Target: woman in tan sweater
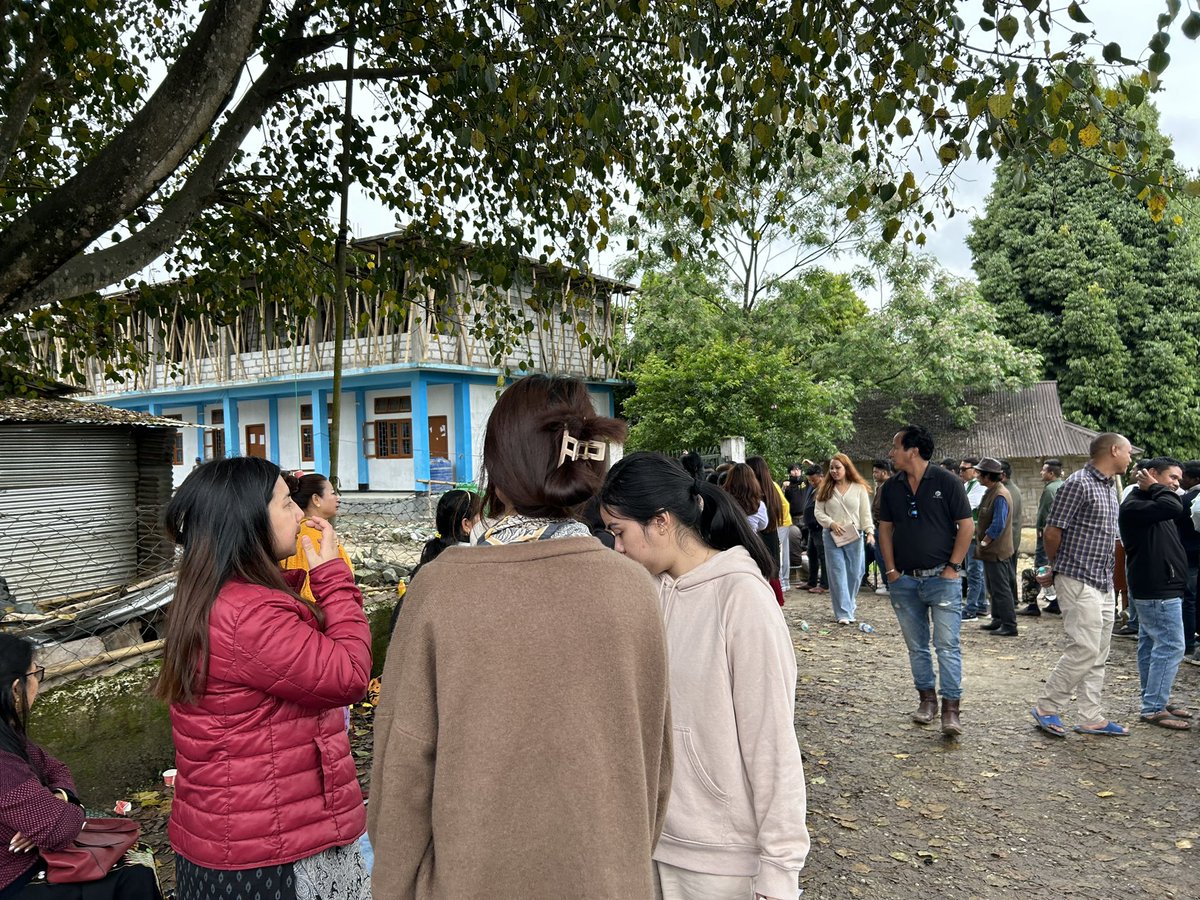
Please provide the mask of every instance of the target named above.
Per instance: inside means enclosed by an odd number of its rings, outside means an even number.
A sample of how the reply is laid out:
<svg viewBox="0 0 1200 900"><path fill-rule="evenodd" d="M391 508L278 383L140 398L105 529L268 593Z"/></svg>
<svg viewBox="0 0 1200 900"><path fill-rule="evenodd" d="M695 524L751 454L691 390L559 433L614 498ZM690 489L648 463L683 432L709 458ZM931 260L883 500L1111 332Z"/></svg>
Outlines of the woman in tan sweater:
<svg viewBox="0 0 1200 900"><path fill-rule="evenodd" d="M634 453L612 468L601 494L602 514L616 541L616 549L644 566L657 579L670 659L671 697L676 763L663 832L655 852L655 897L665 900L749 900L753 897L793 900L798 896L798 877L809 849L803 767L794 726L796 659L786 622L765 580L776 573L775 563L727 492L706 483L697 484L677 462L657 453Z"/></svg>
<svg viewBox="0 0 1200 900"><path fill-rule="evenodd" d="M651 853L661 830L671 772L666 647L653 583L641 567L604 547L573 514L603 483L607 440L624 437L624 423L597 416L581 381L531 375L503 392L489 419L484 445L487 521L475 547L449 547L414 577L390 645L376 720L368 825L375 852L373 892L379 898L519 898L533 900L579 897L623 899L652 897Z"/></svg>
<svg viewBox="0 0 1200 900"><path fill-rule="evenodd" d="M814 512L818 523L822 526L826 562L830 584L830 593L834 616L840 626L856 622L856 595L865 571L864 535L867 542L874 544L874 523L871 513L870 490L850 459L844 453L837 453L829 461L828 476L818 488Z"/></svg>

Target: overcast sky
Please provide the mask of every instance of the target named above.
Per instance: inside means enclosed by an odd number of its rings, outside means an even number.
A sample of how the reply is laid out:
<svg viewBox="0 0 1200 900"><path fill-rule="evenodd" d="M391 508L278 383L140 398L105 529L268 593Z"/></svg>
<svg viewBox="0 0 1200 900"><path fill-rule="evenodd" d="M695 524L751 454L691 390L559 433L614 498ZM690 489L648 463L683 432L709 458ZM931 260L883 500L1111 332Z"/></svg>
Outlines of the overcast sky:
<svg viewBox="0 0 1200 900"><path fill-rule="evenodd" d="M1187 168L1200 170L1200 106L1194 93L1200 82L1200 43L1184 39L1175 22L1169 52L1172 60L1163 78L1164 89L1151 97L1161 112L1160 125L1165 134L1173 138L1178 161ZM965 242L971 218L981 214L992 180L992 166L972 160L959 166L954 187L957 216L940 219L925 248L950 271L965 276L972 275L970 255ZM1075 26L1083 29L1094 27L1100 45L1112 41L1119 42L1126 56L1144 60L1147 43L1156 30L1156 16L1165 9L1165 0L1089 0L1083 8L1094 26ZM385 233L397 228L391 213L359 195L353 199L351 209L352 229L356 237ZM593 267L601 274L610 274L616 253L604 253L593 258ZM963 6L962 16L968 23L977 22L982 12L979 0L972 0ZM829 267L848 271L854 264L854 259L826 260ZM1064 41L1071 31L1063 29L1057 38ZM873 305L879 301L877 297L863 297ZM1187 14L1186 3L1181 17Z"/></svg>

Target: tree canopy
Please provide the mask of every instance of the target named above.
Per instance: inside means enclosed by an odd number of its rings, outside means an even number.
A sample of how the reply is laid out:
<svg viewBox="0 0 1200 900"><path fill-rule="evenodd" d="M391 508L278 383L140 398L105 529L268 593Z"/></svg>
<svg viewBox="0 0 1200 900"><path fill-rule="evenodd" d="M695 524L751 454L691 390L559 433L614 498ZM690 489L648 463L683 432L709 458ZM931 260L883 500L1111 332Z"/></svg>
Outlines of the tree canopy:
<svg viewBox="0 0 1200 900"><path fill-rule="evenodd" d="M1051 159L1023 180L1024 191L1015 190L1016 169L1012 163L1001 163L984 215L973 223L969 241L982 293L996 311L1001 332L1019 346L1039 349L1044 355L1043 374L1058 379L1067 418L1094 429L1119 431L1150 452L1195 457L1200 453L1200 235L1174 199L1149 218L1135 197L1110 190L1110 176L1094 149ZM1150 143L1149 162L1162 168L1165 178L1181 178L1170 159L1168 140L1158 133L1156 111L1148 104L1135 112Z"/></svg>
<svg viewBox="0 0 1200 900"><path fill-rule="evenodd" d="M1174 187L1144 156L1136 125L1120 147L1099 143L1100 126L1142 103L1167 65L1171 28L1195 38L1200 14L1180 18L1181 0L1167 0L1149 49L1130 53L1091 34L1082 0L1057 10L1044 0L982 0L982 18L968 23L957 0L586 0L445 4L432 0L213 0L199 6L161 0L13 0L0 6L0 329L25 323L19 316L41 308L37 329L106 352L120 352L101 331L122 304L162 305L179 299L153 290L109 302L95 292L129 282L155 259L212 310L232 315L250 277L300 304L328 284L333 238L327 216L339 183L335 161L343 135L340 87L350 77L364 84L375 102L362 105L348 134L353 179L421 238L422 262L434 274L449 266L447 249L469 239L489 256L487 274L502 285L513 278L519 254L580 265L637 206L639 197L669 190L681 197L692 220L703 226L731 172L755 184L800 155L839 148L874 174L850 186L838 203L850 220L883 203L882 235L920 241L949 195L945 180L967 156L1010 158L1019 169L1049 153L1096 149L1153 211ZM940 173L927 182L914 164L920 147L937 159ZM1059 24L1074 33L1061 47L1050 39ZM1100 78L1090 76L1087 59L1098 52Z"/></svg>

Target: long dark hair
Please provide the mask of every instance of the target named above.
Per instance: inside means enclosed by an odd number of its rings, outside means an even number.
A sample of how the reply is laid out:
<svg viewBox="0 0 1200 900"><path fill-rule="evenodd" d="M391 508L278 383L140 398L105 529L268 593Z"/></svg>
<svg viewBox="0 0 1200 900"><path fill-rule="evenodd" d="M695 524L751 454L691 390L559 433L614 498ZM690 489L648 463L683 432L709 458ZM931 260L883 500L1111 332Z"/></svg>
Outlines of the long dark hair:
<svg viewBox="0 0 1200 900"><path fill-rule="evenodd" d="M694 479L679 462L660 453L636 452L624 458L611 469L600 492L601 505L625 517L645 525L656 515L664 511L670 512L680 525L692 531L702 542L716 550L726 550L740 545L746 549L765 578L775 577L777 565L760 538L750 528L745 515L727 491L707 482Z"/></svg>
<svg viewBox="0 0 1200 900"><path fill-rule="evenodd" d="M757 512L759 503L764 500L762 487L757 476L751 468L744 463L737 463L730 468L726 478L720 486L728 493L747 516L752 516Z"/></svg>
<svg viewBox="0 0 1200 900"><path fill-rule="evenodd" d="M597 414L583 381L558 376L532 375L513 382L500 396L488 420L483 449L483 468L486 484L485 505L488 516L497 517L510 512L539 517L568 518L601 488L606 467L605 460L577 459L559 463L565 430L578 441L593 440L600 441L623 440L628 430L624 422ZM507 503L499 499L502 492Z"/></svg>
<svg viewBox="0 0 1200 900"><path fill-rule="evenodd" d="M773 529L778 528L783 513L782 504L768 465L764 458L760 456L747 457L746 463L754 472L759 481L768 515L768 528Z"/></svg>
<svg viewBox="0 0 1200 900"><path fill-rule="evenodd" d="M222 586L232 577L296 596L285 581L272 545L269 505L282 470L272 462L254 457L236 457L209 462L190 473L165 510L165 531L183 550L177 573L175 594L167 616L163 664L155 689L158 696L167 703L192 703L202 690L207 673L209 613Z"/></svg>
<svg viewBox="0 0 1200 900"><path fill-rule="evenodd" d="M438 503L435 522L439 534L425 543L418 563L422 566L436 558L447 548L466 541L469 536L463 529L462 520L474 518L480 514L482 501L478 494L466 490L456 489L444 493Z"/></svg>
<svg viewBox="0 0 1200 900"><path fill-rule="evenodd" d="M13 691L11 682L20 678L22 688L33 660L34 646L29 640L0 632L0 750L6 751L28 760L25 744L29 710L24 689Z"/></svg>

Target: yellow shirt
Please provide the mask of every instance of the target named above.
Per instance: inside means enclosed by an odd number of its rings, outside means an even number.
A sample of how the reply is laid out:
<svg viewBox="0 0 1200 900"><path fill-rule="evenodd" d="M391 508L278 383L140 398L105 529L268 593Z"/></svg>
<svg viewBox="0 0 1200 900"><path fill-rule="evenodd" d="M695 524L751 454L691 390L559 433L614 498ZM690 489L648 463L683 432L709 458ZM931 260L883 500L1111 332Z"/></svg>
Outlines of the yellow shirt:
<svg viewBox="0 0 1200 900"><path fill-rule="evenodd" d="M302 544L302 537L308 536L316 548L320 548L321 534L319 530L304 522L301 526L297 538L297 552L283 561L281 565L284 570L303 570L307 572L309 568L307 557ZM303 599L316 604L307 576L300 592ZM338 555L350 568L353 574L353 567L344 547L338 542Z"/></svg>
<svg viewBox="0 0 1200 900"><path fill-rule="evenodd" d="M778 527L790 527L793 523L790 511L790 506L782 490L778 484L772 482L773 486L779 495L782 509L781 515L778 523Z"/></svg>

